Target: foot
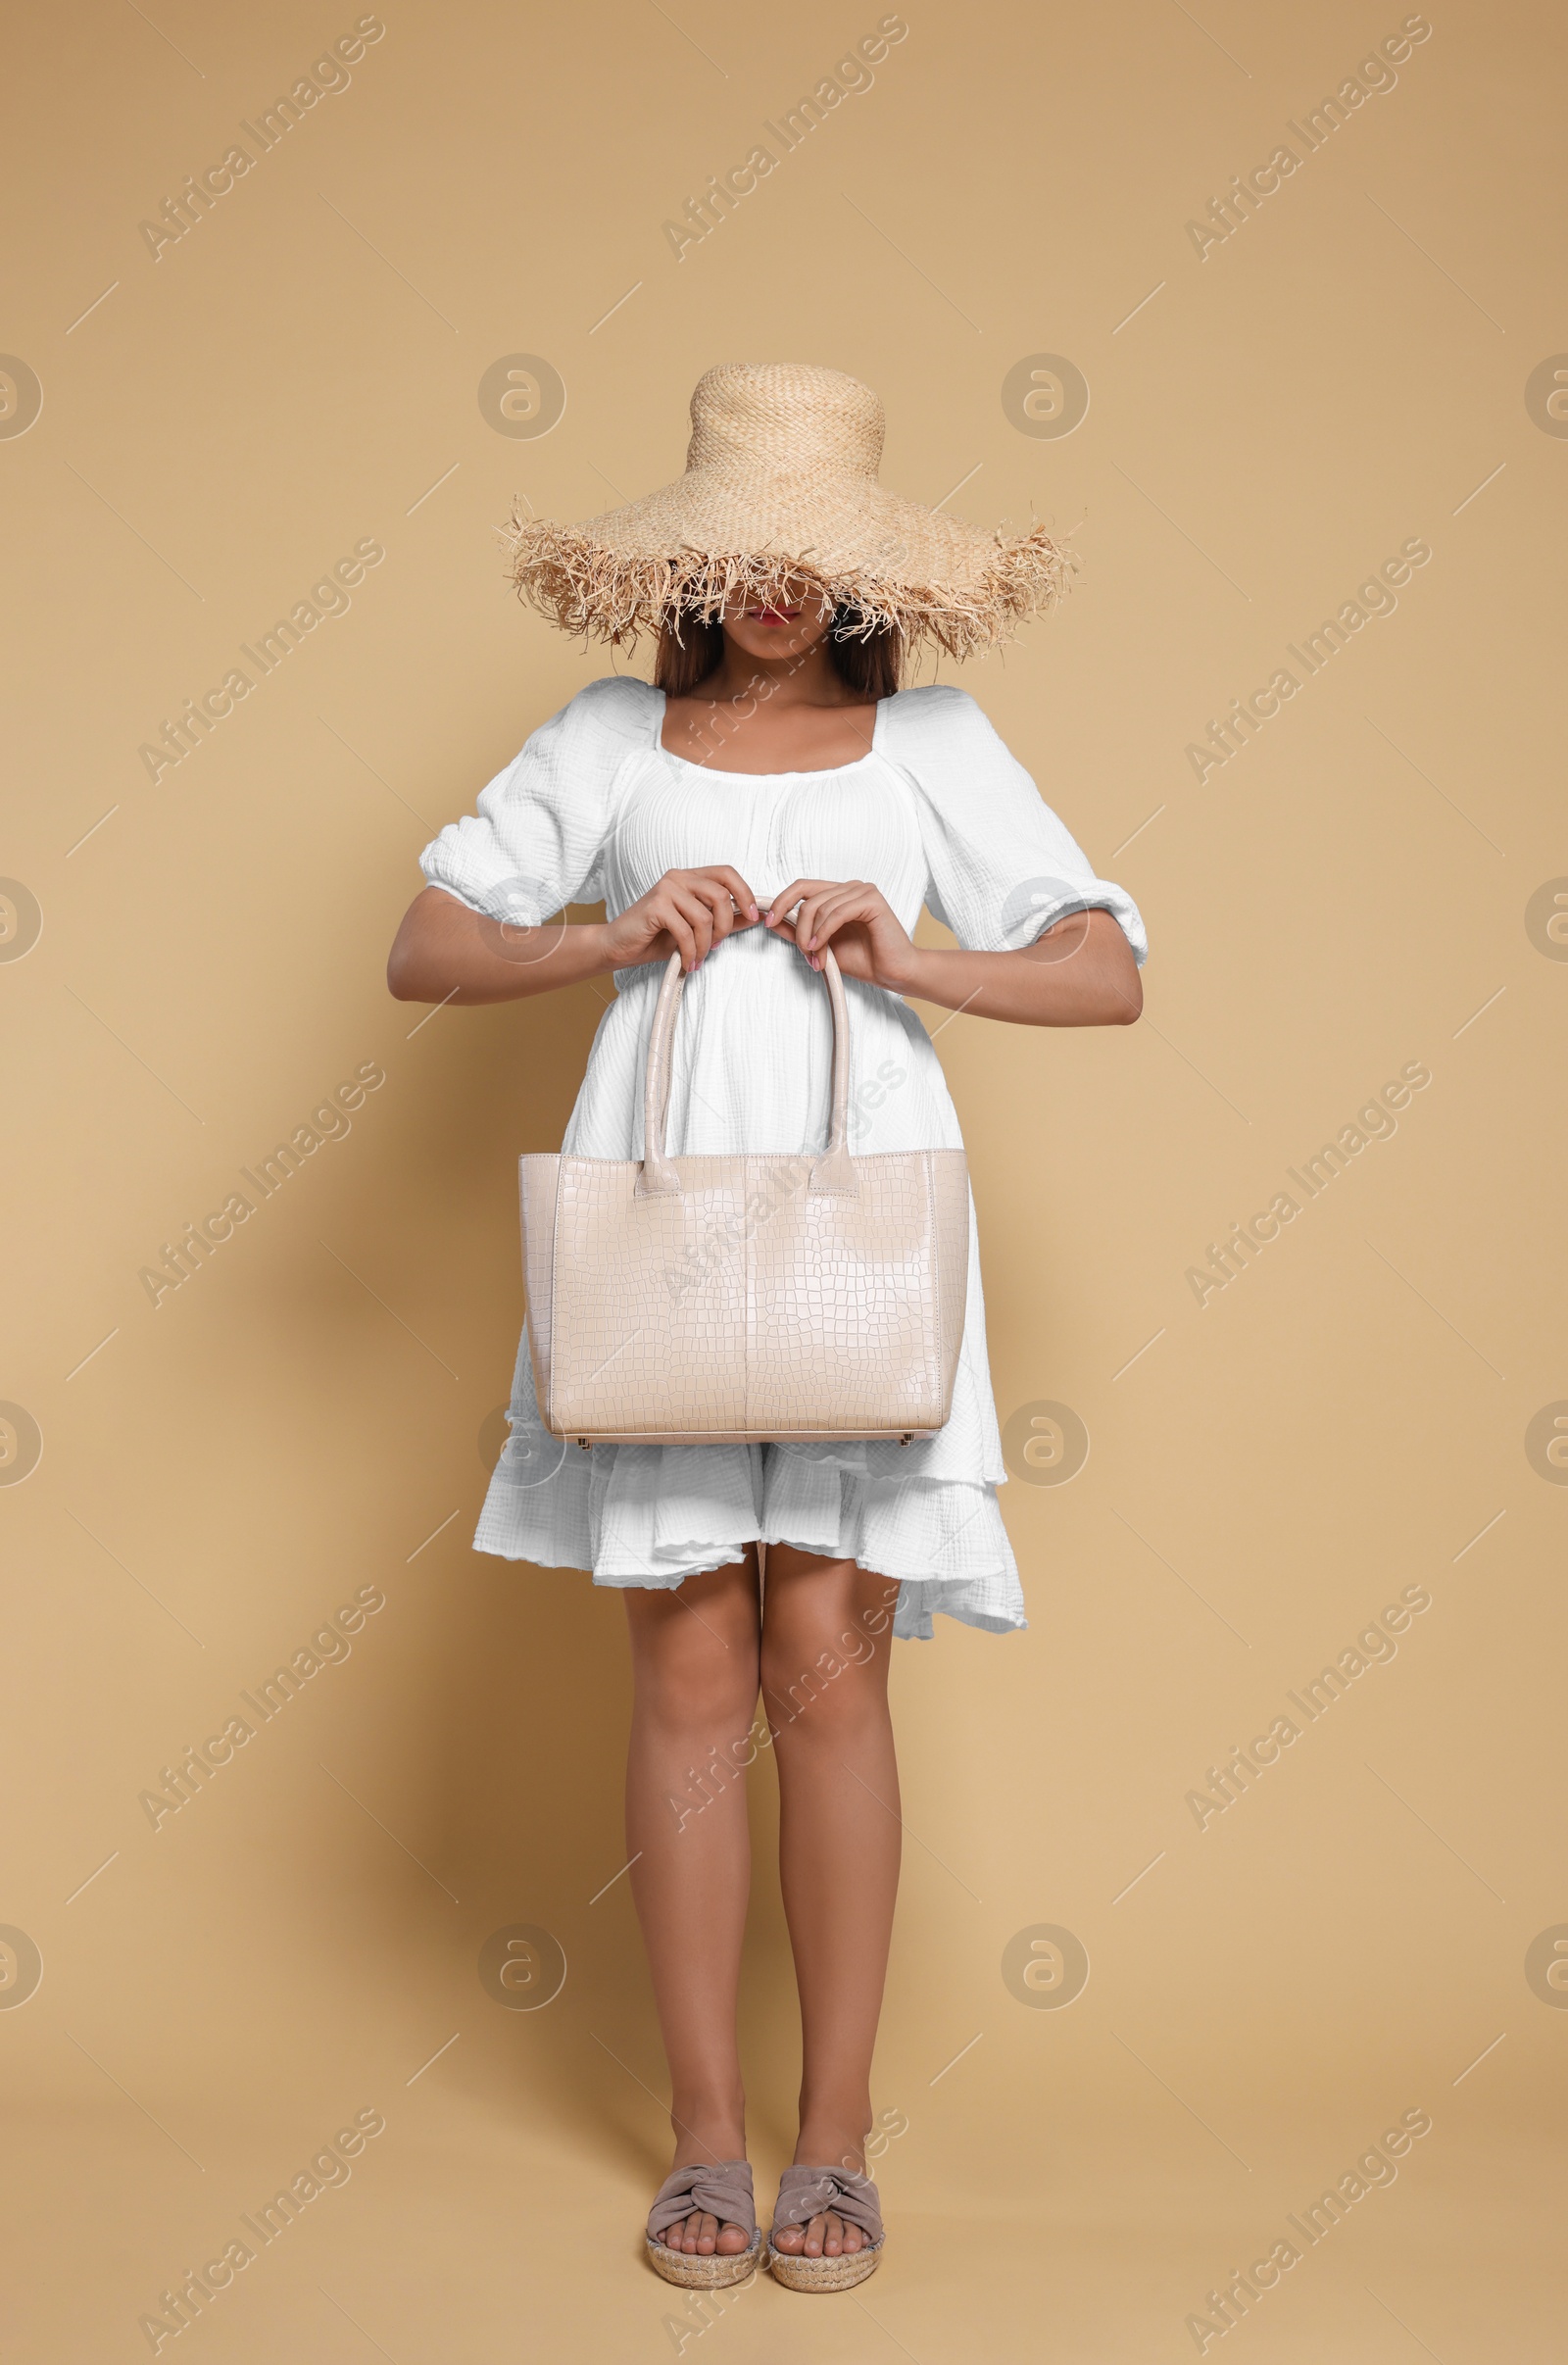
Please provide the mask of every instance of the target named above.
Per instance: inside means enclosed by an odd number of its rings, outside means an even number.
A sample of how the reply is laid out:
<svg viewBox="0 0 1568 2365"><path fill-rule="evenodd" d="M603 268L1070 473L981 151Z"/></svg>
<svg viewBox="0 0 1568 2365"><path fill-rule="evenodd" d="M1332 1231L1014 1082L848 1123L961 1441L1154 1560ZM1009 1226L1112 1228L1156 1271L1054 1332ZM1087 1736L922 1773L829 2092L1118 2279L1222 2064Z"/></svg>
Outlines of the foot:
<svg viewBox="0 0 1568 2365"><path fill-rule="evenodd" d="M783 2255L805 2255L811 2258L852 2254L866 2246L867 2238L859 2227L846 2223L835 2211L811 2218L805 2228L794 2226L776 2230L772 2238L774 2247Z"/></svg>
<svg viewBox="0 0 1568 2365"><path fill-rule="evenodd" d="M689 2255L737 2255L750 2247L752 2238L742 2225L719 2220L708 2212L697 2212L670 2225L661 2238L665 2247ZM709 2164L745 2158L744 2132L731 2129L728 2140L711 2151L697 2150L688 2141L677 2144L671 2170L700 2163Z"/></svg>
<svg viewBox="0 0 1568 2365"><path fill-rule="evenodd" d="M743 2227L726 2221L722 2224L710 2213L694 2213L686 2219L672 2224L661 2238L665 2247L691 2255L737 2255L750 2247L751 2238Z"/></svg>
<svg viewBox="0 0 1568 2365"><path fill-rule="evenodd" d="M862 2229L830 2210L811 2218L806 2225L774 2229L772 2244L782 2255L815 2258L855 2254L869 2245L869 2239ZM793 2164L818 2167L833 2165L845 2176L865 2174L861 2136L846 2138L843 2132L803 2126Z"/></svg>

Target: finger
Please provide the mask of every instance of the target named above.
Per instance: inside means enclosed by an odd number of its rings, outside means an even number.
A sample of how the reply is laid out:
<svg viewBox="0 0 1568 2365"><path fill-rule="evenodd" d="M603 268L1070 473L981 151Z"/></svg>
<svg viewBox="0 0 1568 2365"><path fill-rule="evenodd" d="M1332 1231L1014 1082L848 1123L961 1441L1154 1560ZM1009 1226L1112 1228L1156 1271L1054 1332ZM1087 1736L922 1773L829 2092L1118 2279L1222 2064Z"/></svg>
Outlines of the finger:
<svg viewBox="0 0 1568 2365"><path fill-rule="evenodd" d="M679 890L671 893L669 900L671 933L678 933L674 923L678 920L690 942L691 952L687 966L695 967L709 949L711 938L712 915L709 907L689 891Z"/></svg>
<svg viewBox="0 0 1568 2365"><path fill-rule="evenodd" d="M808 935L803 931L797 935L797 944L813 969L820 971L824 964L824 957L834 939L843 930L863 922L868 916L864 906L855 899L846 897L821 904L815 909Z"/></svg>
<svg viewBox="0 0 1568 2365"><path fill-rule="evenodd" d="M797 880L774 898L770 910L764 913L764 923L785 941L799 943L799 909L803 896L814 886L826 883Z"/></svg>
<svg viewBox="0 0 1568 2365"><path fill-rule="evenodd" d="M713 940L720 943L741 922L730 890L721 883L705 877L692 881L692 892L710 912Z"/></svg>
<svg viewBox="0 0 1568 2365"><path fill-rule="evenodd" d="M695 890L683 889L678 892L679 905L692 930L697 949L697 960L699 964L710 949L713 935L714 915L710 907Z"/></svg>
<svg viewBox="0 0 1568 2365"><path fill-rule="evenodd" d="M683 970L689 971L696 966L697 950L695 938L689 923L671 898L662 896L651 908L651 914L673 941L674 949L679 952Z"/></svg>
<svg viewBox="0 0 1568 2365"><path fill-rule="evenodd" d="M795 918L795 943L804 951L809 952L815 935L818 913L827 891L822 885L817 885L804 896Z"/></svg>
<svg viewBox="0 0 1568 2365"><path fill-rule="evenodd" d="M737 871L728 865L715 865L707 870L706 876L720 882L728 893L741 916L742 925L759 920L760 915L757 898L747 883Z"/></svg>
<svg viewBox="0 0 1568 2365"><path fill-rule="evenodd" d="M832 929L825 924L830 918L833 927L840 927L850 921L869 921L876 916L881 906L880 892L864 881L852 881L828 887L816 899L811 927L806 933L808 951L818 950L827 940Z"/></svg>
<svg viewBox="0 0 1568 2365"><path fill-rule="evenodd" d="M806 910L804 906L798 940L807 952L819 951L839 928L853 921L869 919L872 909L864 890L848 886L816 899L812 904L809 926L806 925Z"/></svg>
<svg viewBox="0 0 1568 2365"><path fill-rule="evenodd" d="M797 878L770 900L769 914L777 923L785 920L805 894L830 886L833 882L804 878Z"/></svg>

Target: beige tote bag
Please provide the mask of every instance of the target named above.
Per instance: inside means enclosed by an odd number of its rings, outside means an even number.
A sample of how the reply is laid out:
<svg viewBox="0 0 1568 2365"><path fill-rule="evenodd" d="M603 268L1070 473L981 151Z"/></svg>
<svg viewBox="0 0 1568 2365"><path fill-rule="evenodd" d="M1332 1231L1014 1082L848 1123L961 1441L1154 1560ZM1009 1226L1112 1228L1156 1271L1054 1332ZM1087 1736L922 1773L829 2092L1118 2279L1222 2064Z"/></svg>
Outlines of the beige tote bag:
<svg viewBox="0 0 1568 2365"><path fill-rule="evenodd" d="M583 1447L609 1442L678 1444L909 1440L935 1432L949 1417L966 1304L969 1189L963 1151L938 1148L852 1157L847 1148L850 1060L848 1006L842 979L830 950L821 970L833 1014L832 1120L826 1153L666 1157L664 1148L673 1036L684 979L679 954L670 955L658 1000L647 1059L643 1161L554 1155L523 1156L519 1175L528 1327L538 1404L547 1430Z"/></svg>

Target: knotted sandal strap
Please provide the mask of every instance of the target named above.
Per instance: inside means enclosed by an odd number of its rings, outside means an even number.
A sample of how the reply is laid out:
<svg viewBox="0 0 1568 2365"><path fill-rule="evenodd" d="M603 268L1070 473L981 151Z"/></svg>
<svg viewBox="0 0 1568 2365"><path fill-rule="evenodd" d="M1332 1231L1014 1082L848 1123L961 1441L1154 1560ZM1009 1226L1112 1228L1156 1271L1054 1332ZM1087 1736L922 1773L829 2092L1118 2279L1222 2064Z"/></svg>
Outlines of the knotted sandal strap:
<svg viewBox="0 0 1568 2365"><path fill-rule="evenodd" d="M710 2213L717 2221L741 2226L751 2244L758 2237L751 2163L742 2161L711 2164L692 2164L675 2169L663 2183L649 2213L646 2232L650 2241L660 2242L671 2226L697 2212Z"/></svg>
<svg viewBox="0 0 1568 2365"><path fill-rule="evenodd" d="M807 2225L812 2217L832 2212L860 2229L874 2248L885 2239L876 2185L868 2178L849 2171L801 2165L789 2167L782 2172L773 2224L774 2235L782 2228Z"/></svg>

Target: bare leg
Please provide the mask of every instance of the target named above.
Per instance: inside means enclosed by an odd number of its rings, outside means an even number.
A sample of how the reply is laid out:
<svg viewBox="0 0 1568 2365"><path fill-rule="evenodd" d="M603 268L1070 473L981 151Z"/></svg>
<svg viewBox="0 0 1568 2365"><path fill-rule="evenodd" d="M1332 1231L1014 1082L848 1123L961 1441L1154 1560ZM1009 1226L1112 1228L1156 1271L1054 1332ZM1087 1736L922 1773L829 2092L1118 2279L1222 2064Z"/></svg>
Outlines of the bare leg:
<svg viewBox="0 0 1568 2365"><path fill-rule="evenodd" d="M886 1690L897 1581L780 1546L766 1550L761 1657L763 1700L774 1738L781 1796L781 1881L801 2000L804 2060L796 2163L864 2172L864 2143L871 2126L870 2066L882 1997L901 1855L900 1797ZM777 2236L779 2250L815 2256L857 2251L865 2240L859 2229L830 2213Z"/></svg>
<svg viewBox="0 0 1568 2365"><path fill-rule="evenodd" d="M675 2167L745 2157L744 2096L736 2040L736 2002L750 1873L750 1849L742 1769L759 1693L759 1592L755 1556L745 1562L690 1577L675 1592L629 1588L625 1597L636 1693L627 1766L626 1835L631 1886L640 1918L671 2079ZM745 2231L699 2212L665 2232L665 2245L690 2252L733 2254L747 2248Z"/></svg>

